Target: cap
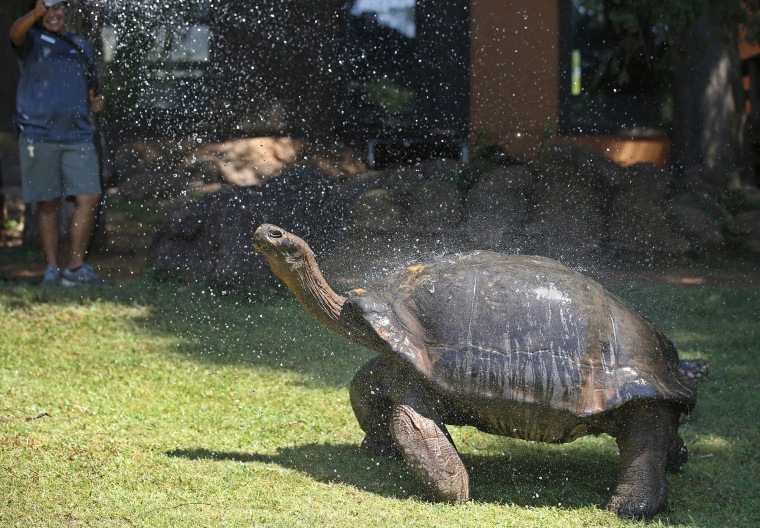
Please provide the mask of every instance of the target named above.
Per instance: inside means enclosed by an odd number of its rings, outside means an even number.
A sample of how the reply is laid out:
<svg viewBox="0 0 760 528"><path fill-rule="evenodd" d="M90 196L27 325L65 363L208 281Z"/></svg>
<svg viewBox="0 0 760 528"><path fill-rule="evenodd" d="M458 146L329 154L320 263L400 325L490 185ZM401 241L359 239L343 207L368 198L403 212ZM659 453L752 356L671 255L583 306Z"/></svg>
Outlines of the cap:
<svg viewBox="0 0 760 528"><path fill-rule="evenodd" d="M44 0L44 5L47 7L51 7L55 5L60 3L64 3L68 4L68 0Z"/></svg>

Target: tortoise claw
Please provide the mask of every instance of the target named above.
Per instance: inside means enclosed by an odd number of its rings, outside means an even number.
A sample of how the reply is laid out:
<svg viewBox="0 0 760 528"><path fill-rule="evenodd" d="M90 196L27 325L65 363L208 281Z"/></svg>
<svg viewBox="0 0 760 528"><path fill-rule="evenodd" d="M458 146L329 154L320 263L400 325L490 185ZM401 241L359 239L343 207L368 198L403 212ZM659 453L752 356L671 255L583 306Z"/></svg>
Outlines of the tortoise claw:
<svg viewBox="0 0 760 528"><path fill-rule="evenodd" d="M650 519L665 509L665 504L649 504L640 502L634 504L630 504L622 497L614 495L605 508L614 513L623 519L628 519L640 521Z"/></svg>

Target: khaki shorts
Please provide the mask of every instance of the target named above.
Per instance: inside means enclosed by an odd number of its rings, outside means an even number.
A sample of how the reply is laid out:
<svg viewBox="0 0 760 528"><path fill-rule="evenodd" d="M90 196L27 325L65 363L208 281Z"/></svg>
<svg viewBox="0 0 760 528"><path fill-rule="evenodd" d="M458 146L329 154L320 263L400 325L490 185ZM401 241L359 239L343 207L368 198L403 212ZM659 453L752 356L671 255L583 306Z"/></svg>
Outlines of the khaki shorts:
<svg viewBox="0 0 760 528"><path fill-rule="evenodd" d="M70 196L101 194L98 157L93 143L62 143L31 141L21 135L19 139L19 149L22 178L23 199L25 203L32 203Z"/></svg>

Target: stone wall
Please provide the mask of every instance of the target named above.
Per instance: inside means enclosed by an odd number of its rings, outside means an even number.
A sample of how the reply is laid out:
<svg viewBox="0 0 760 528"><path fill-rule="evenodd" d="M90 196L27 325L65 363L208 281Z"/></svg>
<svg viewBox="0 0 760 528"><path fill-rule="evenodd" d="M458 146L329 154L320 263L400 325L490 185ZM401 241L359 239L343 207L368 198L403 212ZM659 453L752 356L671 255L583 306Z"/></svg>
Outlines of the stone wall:
<svg viewBox="0 0 760 528"><path fill-rule="evenodd" d="M602 156L574 147L552 147L533 165L497 155L465 165L452 161L437 161L385 170L327 174L314 166L286 165L279 176L256 186L232 186L200 199L181 202L167 215L153 242L151 264L159 275L204 280L229 287L248 289L277 283L251 248L251 235L260 222L276 223L304 237L313 247L327 278L342 288L354 287L416 260L475 249L546 255L581 270L614 265L663 263L733 246L760 252L760 218L756 209L733 214L697 182L683 179L678 187L669 173L649 163L624 168ZM754 192L746 192L744 203L759 200Z"/></svg>

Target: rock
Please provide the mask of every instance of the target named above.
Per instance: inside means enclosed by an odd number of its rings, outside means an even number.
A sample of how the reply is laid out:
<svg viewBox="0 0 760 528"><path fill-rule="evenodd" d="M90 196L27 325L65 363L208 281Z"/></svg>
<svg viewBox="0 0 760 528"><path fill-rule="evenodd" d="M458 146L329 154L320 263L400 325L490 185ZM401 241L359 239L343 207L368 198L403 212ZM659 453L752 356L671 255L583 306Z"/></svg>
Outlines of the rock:
<svg viewBox="0 0 760 528"><path fill-rule="evenodd" d="M576 174L578 178L586 180L590 186L603 188L618 184L623 178L623 167L607 157L587 149L571 145L552 145L545 150L539 163L539 167L545 172L559 169L563 172L568 172Z"/></svg>
<svg viewBox="0 0 760 528"><path fill-rule="evenodd" d="M669 202L665 199L675 186L671 175L653 164L639 164L625 168L600 155L574 147L563 146L548 148L538 165L529 167L512 159L482 160L467 166L448 160L360 173L340 170L328 164L328 174L312 167L294 165L295 143L267 142L266 156L279 162L266 165L268 174L258 174L253 160L262 153L246 141L183 153L196 161L177 166L185 171L181 178L159 164L175 159L158 154L140 166L156 168L151 175L135 175L135 197L182 197L198 183L207 185L223 175L225 164L257 176L237 182L258 184L224 189L196 200L185 198L168 214L158 231L151 252L153 265L159 275L178 277L243 289L277 283L251 247L251 233L261 222L275 223L308 239L323 264L323 270L337 285L356 286L420 259L438 258L447 253L479 249L547 255L576 267L598 267L609 256L629 262L673 259L693 250L722 248L725 240L720 227L731 223L726 209L698 185ZM757 219L750 214L740 215L760 193L737 196L730 241L754 251L760 251ZM305 154L312 164L320 164L315 153Z"/></svg>
<svg viewBox="0 0 760 528"><path fill-rule="evenodd" d="M716 178L714 171L702 164L695 164L685 169L678 180L679 187L686 191L698 193L704 195L718 196L723 192L725 185Z"/></svg>
<svg viewBox="0 0 760 528"><path fill-rule="evenodd" d="M216 168L221 174L224 181L233 185L242 186L259 185L281 174L286 166L294 164L302 147L301 141L286 137L256 137L252 138L241 138L222 143L212 143L204 145L193 152L189 163L216 164Z"/></svg>
<svg viewBox="0 0 760 528"><path fill-rule="evenodd" d="M676 231L689 241L693 249L717 248L724 244L725 238L719 229L718 222L705 211L709 206L700 201L695 193L684 193L672 199L669 203L669 212L673 220Z"/></svg>
<svg viewBox="0 0 760 528"><path fill-rule="evenodd" d="M136 142L125 143L118 146L111 155L111 163L114 169L112 175L111 185L121 185L132 176L136 174L144 174L150 171L148 164L153 163L157 160L168 156L168 150L162 145L156 142L134 141Z"/></svg>
<svg viewBox="0 0 760 528"><path fill-rule="evenodd" d="M732 240L738 244L742 248L755 254L760 254L760 210L755 210L742 213L736 216L729 230Z"/></svg>
<svg viewBox="0 0 760 528"><path fill-rule="evenodd" d="M618 187L625 189L632 190L645 194L657 196L659 200L664 200L674 184L674 179L672 174L653 163L647 162L641 162L622 168L622 176L618 181Z"/></svg>
<svg viewBox="0 0 760 528"><path fill-rule="evenodd" d="M447 159L441 159L439 160L431 160L422 162L418 164L419 171L426 180L437 181L451 181L456 173L462 169L462 164L455 160Z"/></svg>
<svg viewBox="0 0 760 528"><path fill-rule="evenodd" d="M486 249L499 250L512 253L520 252L520 248L525 242L523 234L528 214L528 202L526 194L532 179L531 171L525 166L514 165L499 168L485 175L472 187L467 195L463 231L474 249Z"/></svg>
<svg viewBox="0 0 760 528"><path fill-rule="evenodd" d="M528 251L557 259L568 265L587 264L597 259L600 253L605 235L606 220L605 211L610 191L609 181L599 178L600 170L594 170L586 160L582 166L575 163L560 163L561 158L553 156L550 163L544 165L541 178L534 192L535 202L533 220L526 228L529 245Z"/></svg>
<svg viewBox="0 0 760 528"><path fill-rule="evenodd" d="M418 232L441 233L458 226L462 218L462 195L455 185L446 181L428 181L415 186L412 190L409 197L409 220L411 229Z"/></svg>
<svg viewBox="0 0 760 528"><path fill-rule="evenodd" d="M204 183L220 183L225 181L224 173L217 161L207 160L190 159L192 160L186 162L186 169L192 180L196 181L200 181Z"/></svg>
<svg viewBox="0 0 760 528"><path fill-rule="evenodd" d="M193 188L194 181L187 172L179 170L171 172L153 171L131 174L119 187L119 192L128 199L136 200L159 199L166 199L186 196L189 190Z"/></svg>
<svg viewBox="0 0 760 528"><path fill-rule="evenodd" d="M389 190L381 188L375 188L363 193L349 205L349 225L351 229L373 232L389 232L399 229L402 224L402 214Z"/></svg>
<svg viewBox="0 0 760 528"><path fill-rule="evenodd" d="M689 242L674 233L675 226L668 212L665 196L672 182L669 174L653 164L635 164L625 170L622 181L616 186L617 192L613 195L610 206L610 215L608 225L608 243L610 252L615 256L627 260L660 260L685 253L689 247Z"/></svg>
<svg viewBox="0 0 760 528"><path fill-rule="evenodd" d="M256 254L251 245L253 230L262 223L274 223L315 240L312 247L319 255L344 234L346 204L340 194L334 192L332 180L316 169L305 167L290 167L279 177L261 186L232 188L204 196L200 199L184 203L169 213L156 232L150 251L149 264L159 276L207 282L213 285L249 290L277 284L268 268Z"/></svg>

